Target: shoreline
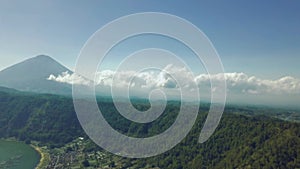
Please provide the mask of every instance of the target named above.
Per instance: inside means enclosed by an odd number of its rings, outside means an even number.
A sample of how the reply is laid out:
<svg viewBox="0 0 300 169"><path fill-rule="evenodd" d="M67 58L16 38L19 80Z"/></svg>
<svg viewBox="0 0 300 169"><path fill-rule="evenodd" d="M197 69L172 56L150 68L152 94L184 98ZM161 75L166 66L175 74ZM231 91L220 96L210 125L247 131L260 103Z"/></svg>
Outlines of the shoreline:
<svg viewBox="0 0 300 169"><path fill-rule="evenodd" d="M47 160L49 156L47 153L42 150L43 149L33 144L27 144L25 145L29 146L35 150L40 156L39 162L36 165L34 169L43 169L44 166L47 165ZM23 141L20 141L13 137L9 137L11 138L0 138L0 140L11 142L15 142L25 144Z"/></svg>
<svg viewBox="0 0 300 169"><path fill-rule="evenodd" d="M31 147L35 149L35 151L39 153L40 155L40 159L38 163L35 168L36 169L42 169L46 162L46 155L42 150L40 147L30 144Z"/></svg>

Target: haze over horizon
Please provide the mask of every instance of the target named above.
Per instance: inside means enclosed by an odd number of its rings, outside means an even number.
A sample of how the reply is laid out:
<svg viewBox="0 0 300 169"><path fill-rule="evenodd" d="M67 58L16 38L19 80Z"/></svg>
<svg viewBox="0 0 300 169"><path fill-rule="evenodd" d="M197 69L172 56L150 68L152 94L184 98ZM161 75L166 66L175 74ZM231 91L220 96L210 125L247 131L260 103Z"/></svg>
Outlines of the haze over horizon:
<svg viewBox="0 0 300 169"><path fill-rule="evenodd" d="M39 55L12 66L4 70L0 71L0 84L7 84L6 87L10 87L22 90L46 93L63 94L70 93L71 85L74 84L85 86L89 88L95 86L99 95L110 96L113 79L114 78L117 90L125 90L125 84L130 84L130 96L134 97L147 98L150 91L156 89L161 89L172 99L179 97L179 89L176 79L175 81L169 73L178 74L177 78L184 81L185 85L182 90L192 92L196 90L200 91L202 101L209 101L210 97L210 80L219 82L221 76L217 74L210 76L205 73L197 74L194 78L185 67L180 67L170 64L165 67L162 72L152 70L141 72L137 72L133 70L122 71L117 74L112 70L101 70L97 72L94 81L75 74L70 70L49 57L44 55ZM300 94L299 93L300 80L289 76L275 80L263 79L243 73L225 73L227 85L227 103L234 103L268 105L276 105L280 107L299 107L298 102ZM198 84L198 88L192 88L191 82ZM42 74L37 76L35 74L29 75L32 71ZM29 84L34 81L33 86ZM22 77L20 81L18 75ZM131 79L132 75L136 78ZM11 80L7 81L8 76ZM4 83L11 81L13 83ZM47 67L46 71L43 70Z"/></svg>

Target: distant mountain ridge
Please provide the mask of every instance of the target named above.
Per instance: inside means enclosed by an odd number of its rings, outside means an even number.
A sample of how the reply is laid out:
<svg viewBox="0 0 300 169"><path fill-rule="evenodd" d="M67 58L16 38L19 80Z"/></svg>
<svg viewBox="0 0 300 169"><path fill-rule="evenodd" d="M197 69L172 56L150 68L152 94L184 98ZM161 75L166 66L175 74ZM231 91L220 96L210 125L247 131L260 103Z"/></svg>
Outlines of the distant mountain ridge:
<svg viewBox="0 0 300 169"><path fill-rule="evenodd" d="M73 72L52 58L48 56L44 55L38 55L38 56L31 58L0 71L0 86L17 89L17 90L33 92L42 93L62 94L66 95L71 94L71 85L56 82L47 80L47 79L51 74L56 75L60 74L66 71Z"/></svg>

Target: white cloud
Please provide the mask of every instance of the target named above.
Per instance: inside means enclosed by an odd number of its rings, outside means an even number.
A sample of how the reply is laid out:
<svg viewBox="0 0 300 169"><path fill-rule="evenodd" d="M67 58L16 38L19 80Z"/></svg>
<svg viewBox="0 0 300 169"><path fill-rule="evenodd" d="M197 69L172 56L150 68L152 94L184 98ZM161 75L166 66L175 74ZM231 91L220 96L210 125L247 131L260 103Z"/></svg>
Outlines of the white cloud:
<svg viewBox="0 0 300 169"><path fill-rule="evenodd" d="M238 92L253 94L262 94L266 93L273 94L300 94L300 79L297 79L293 77L287 76L281 78L276 80L262 79L258 78L254 76L249 76L243 73L225 73L225 75L227 86L229 92ZM209 79L210 79L208 74L202 74L196 77L197 84L198 83L201 87L201 84L209 84ZM220 73L216 75L211 75L211 80L216 81L220 81L221 77L222 77Z"/></svg>
<svg viewBox="0 0 300 169"><path fill-rule="evenodd" d="M66 72L62 72L61 75L56 76L52 74L46 79L49 80L50 80L62 83L73 84L77 84L86 86L90 86L92 84L91 81L90 81L83 77L75 74L74 73L70 74L67 70Z"/></svg>
<svg viewBox="0 0 300 169"><path fill-rule="evenodd" d="M124 71L116 73L116 72L110 70L106 70L96 73L95 85L102 87L110 87L115 79L114 86L121 88L130 84L130 88L143 89L153 89L158 88L178 90L181 84L183 88L191 91L200 89L195 89L192 84L196 82L201 90L203 88L209 91L210 87L210 81L220 82L222 80L223 74L215 74L210 76L207 74L200 74L194 77L192 73L185 68L181 68L169 65L159 72L155 71L146 71L138 73L134 71ZM264 94L300 94L300 79L295 78L290 76L286 76L276 80L265 79L261 79L254 76L249 76L244 73L233 73L224 73L229 93L245 93L253 95ZM51 75L47 79L63 83L87 85L88 86L93 84L92 82L80 76L66 72L61 73L63 74L57 76Z"/></svg>

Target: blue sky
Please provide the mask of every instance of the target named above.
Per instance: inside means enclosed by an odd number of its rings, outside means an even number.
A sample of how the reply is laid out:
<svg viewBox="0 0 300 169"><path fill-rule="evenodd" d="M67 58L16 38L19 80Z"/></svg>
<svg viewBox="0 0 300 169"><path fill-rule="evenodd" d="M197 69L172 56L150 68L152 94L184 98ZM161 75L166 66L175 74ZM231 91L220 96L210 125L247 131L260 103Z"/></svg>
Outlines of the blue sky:
<svg viewBox="0 0 300 169"><path fill-rule="evenodd" d="M299 1L226 1L212 2L214 1L175 1L167 0L162 2L153 0L149 1L91 1L87 2L63 1L56 0L50 1L13 1L5 0L0 2L0 55L1 59L0 68L1 69L32 56L39 54L48 54L61 62L70 68L74 67L75 61L81 48L86 41L95 31L108 22L121 16L138 12L145 12L150 11L170 13L186 19L200 28L212 41L220 56L227 72L244 72L262 77L277 78L287 75L291 75L296 77L300 77L299 67L300 59L300 13L299 9L300 5Z"/></svg>
<svg viewBox="0 0 300 169"><path fill-rule="evenodd" d="M280 83L284 88L286 82L292 86L295 80L285 79L281 81L263 81L264 79L277 80L286 76L290 76L300 79L300 71L299 67L300 59L300 1L294 0L287 1L283 0L265 1L254 0L250 1L241 1L237 0L229 1L183 1L166 0L162 1L154 0L135 1L123 0L90 1L56 0L47 1L31 0L26 1L16 0L1 0L0 5L0 70L21 61L39 54L49 55L68 67L73 69L80 50L91 35L100 28L109 22L122 16L139 12L160 12L173 14L188 20L202 30L212 42L219 54L224 66L225 72L229 73L236 72L242 72L250 77L244 78L244 74L230 74L229 77L233 77L234 87L236 78L249 80L251 76L255 76L257 81L266 85L268 89ZM160 44L168 48L167 43L155 43L156 37L148 41L138 40L132 42L139 42L140 47L153 46ZM118 60L117 56L104 65L105 69L115 65ZM136 48L133 44L126 47L123 54L121 49L117 54L121 55ZM193 64L188 52L181 55ZM298 91L297 87L289 93ZM171 49L173 42L169 41ZM178 49L175 44L173 49ZM292 100L297 104L297 99ZM160 42L165 41L160 38Z"/></svg>

